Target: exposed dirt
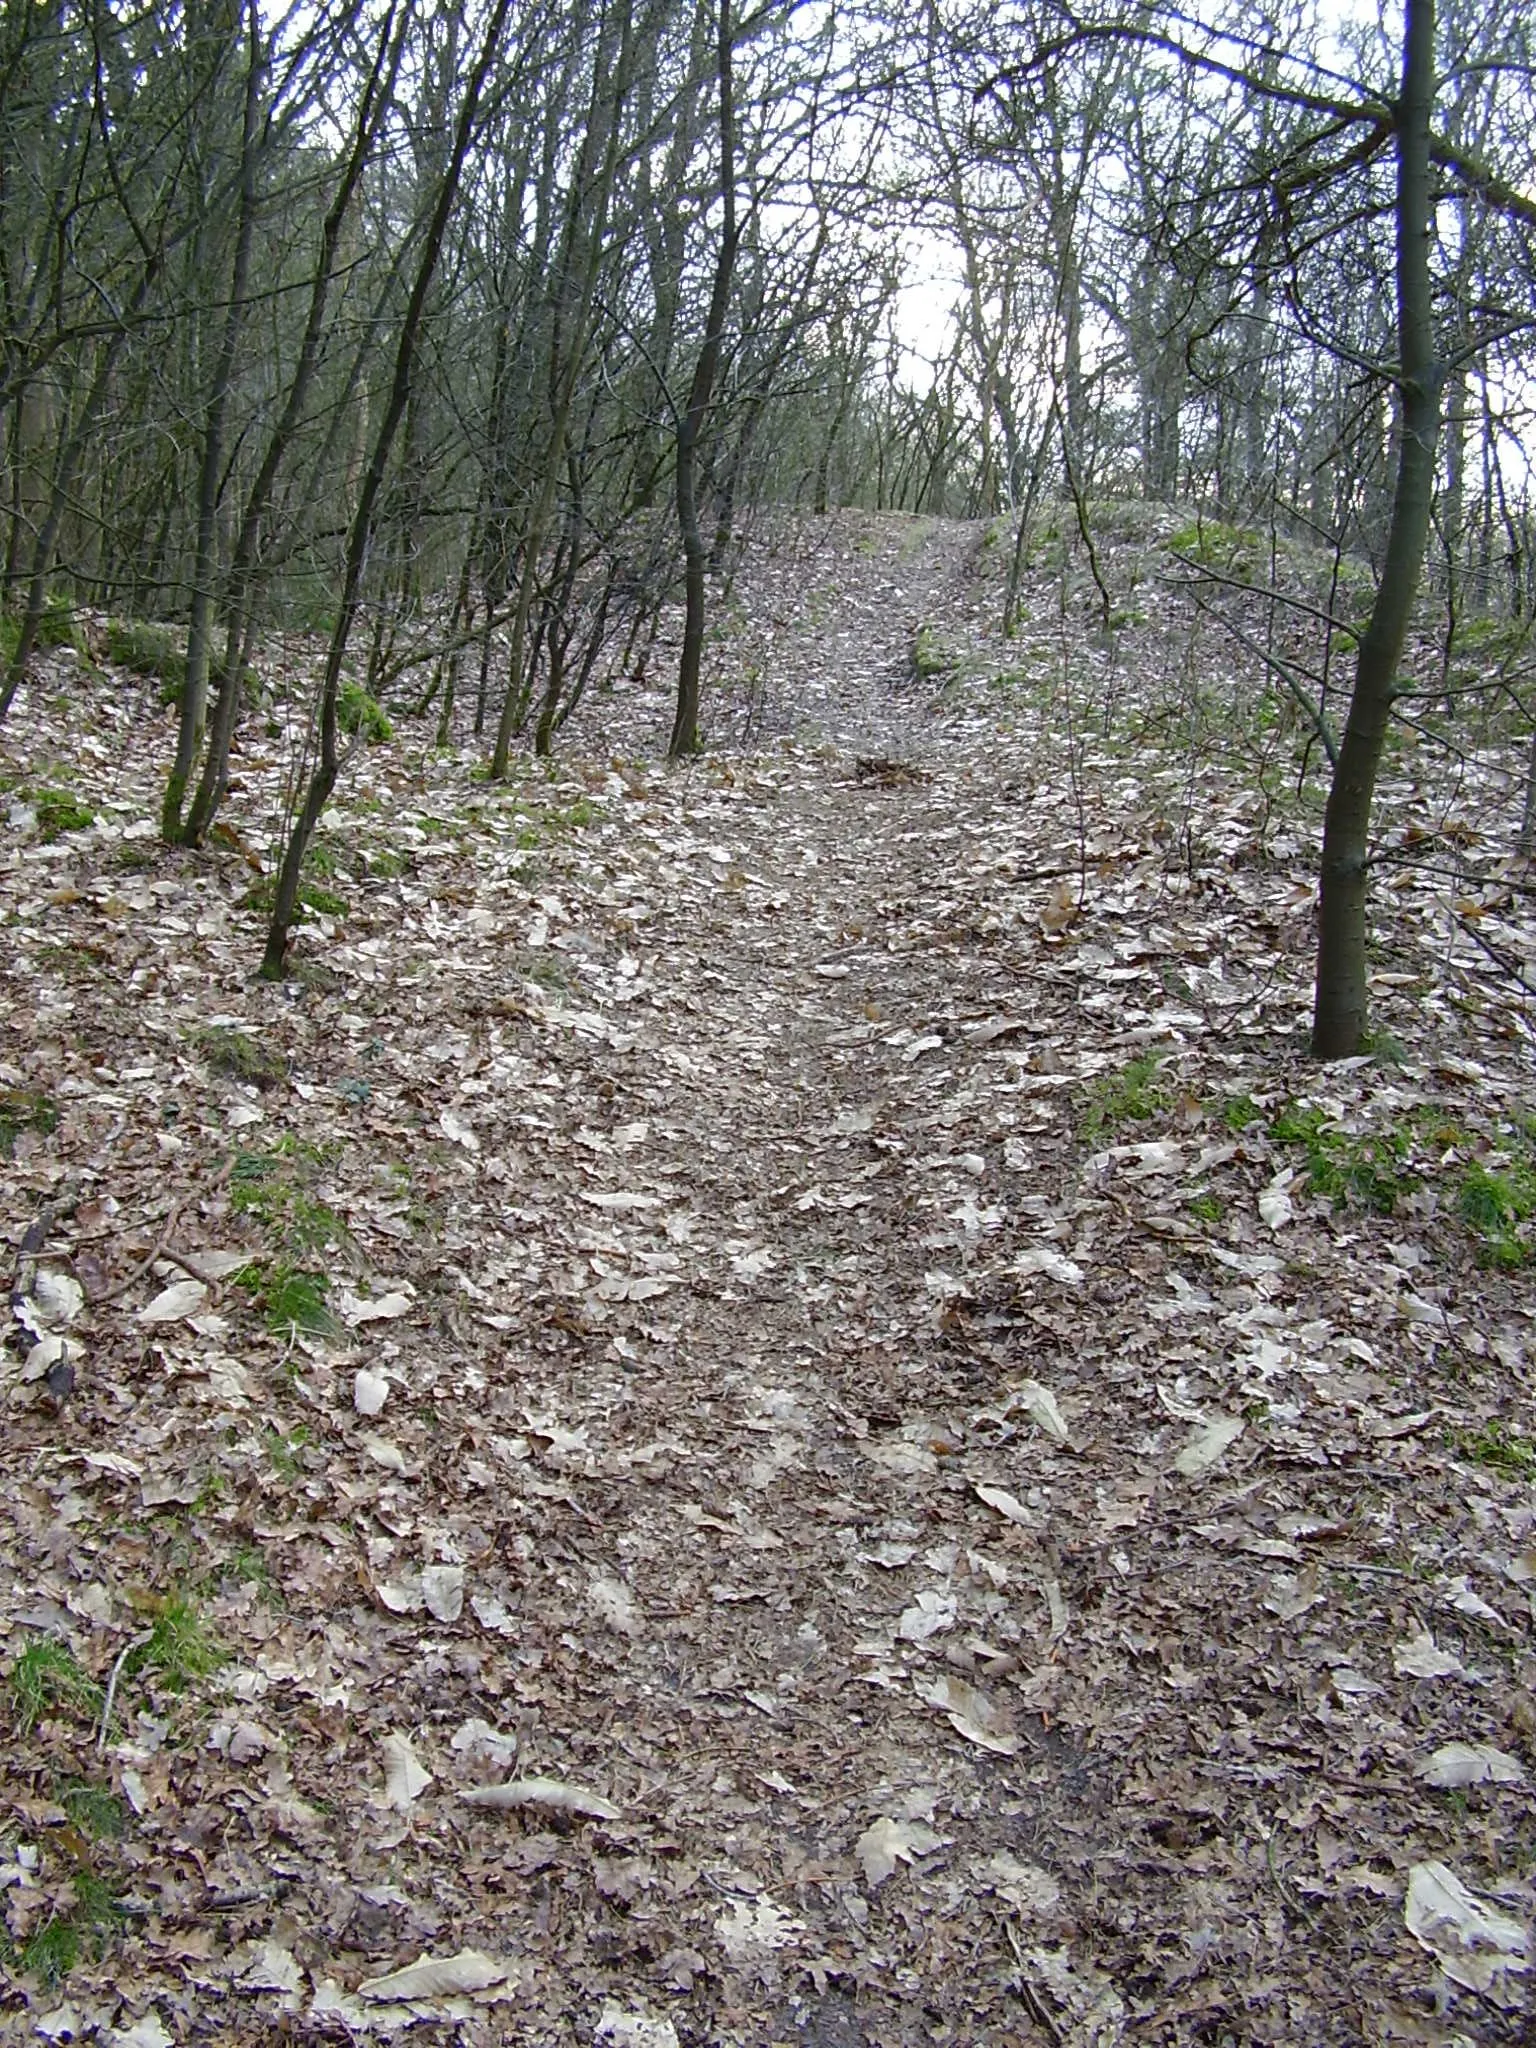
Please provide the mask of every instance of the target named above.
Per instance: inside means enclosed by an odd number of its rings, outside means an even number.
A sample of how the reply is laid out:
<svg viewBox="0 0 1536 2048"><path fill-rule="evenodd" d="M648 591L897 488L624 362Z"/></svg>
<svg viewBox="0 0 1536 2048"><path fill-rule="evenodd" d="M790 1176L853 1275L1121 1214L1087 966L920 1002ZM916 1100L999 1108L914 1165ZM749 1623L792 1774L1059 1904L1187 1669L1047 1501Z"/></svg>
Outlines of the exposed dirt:
<svg viewBox="0 0 1536 2048"><path fill-rule="evenodd" d="M59 1112L21 1116L4 1177L23 1313L76 1348L9 1355L0 1447L0 1643L9 1668L50 1635L113 1701L58 1685L10 1745L0 1867L11 1934L7 2039L240 2042L400 2033L418 2041L916 2048L915 2044L1526 2041L1520 1937L1533 1918L1531 1316L1528 1275L1494 1269L1461 1212L1467 1172L1516 1164L1531 1042L1426 894L1398 890L1379 1006L1405 1056L1319 1072L1304 1061L1313 833L1199 750L1126 738L1108 703L1166 698L1174 642L1093 636L1093 593L1038 580L1030 633L996 642L998 575L984 529L848 517L780 533L748 554L710 757L675 773L637 757L665 728L662 695L596 699L560 776L497 791L402 739L361 759L327 830L345 908L315 920L298 986L252 984L259 930L240 853L166 855L150 838L163 736L114 685L35 695L5 736L20 794L0 882L13 933L4 1088ZM1476 1895L1451 1986L1404 1914L1441 1864ZM65 761L97 823L45 844L33 792ZM269 1328L283 1266L327 1283L330 1330ZM283 738L246 745L243 801L255 818L284 765ZM166 1599L227 1661L179 1671L163 1630ZM42 1981L37 1935L77 1926L84 1953L61 1984ZM82 1873L117 1894L112 1946L93 1961ZM1389 816L1446 827L1420 780L1388 794ZM1521 897L1485 910L1503 948L1531 945ZM1475 815L1492 844L1513 788L1490 770ZM79 1785L115 1794L122 1835L82 1820ZM453 1960L444 1974L390 1980L419 1957ZM514 1779L506 1809L463 1796Z"/></svg>

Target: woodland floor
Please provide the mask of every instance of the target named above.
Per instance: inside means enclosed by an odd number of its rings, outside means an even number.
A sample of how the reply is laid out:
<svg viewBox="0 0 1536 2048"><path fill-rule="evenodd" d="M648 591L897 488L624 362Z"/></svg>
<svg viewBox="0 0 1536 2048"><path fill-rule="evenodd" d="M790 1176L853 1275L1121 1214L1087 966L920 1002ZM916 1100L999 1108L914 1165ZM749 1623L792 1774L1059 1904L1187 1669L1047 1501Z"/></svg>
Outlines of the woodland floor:
<svg viewBox="0 0 1536 2048"><path fill-rule="evenodd" d="M353 762L323 834L342 908L301 935L302 981L253 982L262 926L241 846L170 855L154 837L169 728L150 686L59 656L0 734L12 819L1 842L3 1205L19 1321L0 1369L0 1902L8 1927L0 2038L155 2044L322 2039L823 2048L974 2044L1529 2042L1524 1946L1536 1908L1534 1313L1528 1272L1493 1268L1462 1208L1471 1172L1513 1174L1532 1091L1532 1024L1489 964L1536 961L1529 897L1462 871L1508 873L1510 780L1475 760L1447 796L1409 761L1386 794L1388 829L1445 857L1381 885L1380 1057L1319 1070L1305 1060L1316 816L1257 789L1214 747L1132 713L1176 701L1185 659L1152 587L1117 647L1042 575L1023 636L990 641L998 584L982 529L850 516L782 531L744 563L706 758L678 772L655 760L666 693L595 699L562 738L563 762L497 788L408 731ZM261 851L289 738L255 721L231 821ZM97 816L50 841L37 790L65 783ZM968 665L913 674L919 625ZM503 1807L465 1796L515 1780Z"/></svg>

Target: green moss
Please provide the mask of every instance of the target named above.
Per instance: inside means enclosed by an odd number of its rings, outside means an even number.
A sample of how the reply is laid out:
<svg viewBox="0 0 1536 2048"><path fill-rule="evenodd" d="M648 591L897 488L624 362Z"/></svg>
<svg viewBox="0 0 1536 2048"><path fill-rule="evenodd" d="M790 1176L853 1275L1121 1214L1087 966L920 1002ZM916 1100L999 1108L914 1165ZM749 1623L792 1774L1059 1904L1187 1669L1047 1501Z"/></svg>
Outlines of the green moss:
<svg viewBox="0 0 1536 2048"><path fill-rule="evenodd" d="M231 1174L230 1208L279 1233L285 1252L301 1254L349 1242L348 1228L339 1213L315 1195L302 1172L296 1174L273 1155L239 1154Z"/></svg>
<svg viewBox="0 0 1536 2048"><path fill-rule="evenodd" d="M1488 1266L1511 1271L1525 1265L1533 1250L1524 1227L1536 1212L1536 1165L1523 1157L1499 1169L1474 1163L1465 1172L1458 1195L1458 1212L1478 1241L1481 1260Z"/></svg>
<svg viewBox="0 0 1536 2048"><path fill-rule="evenodd" d="M1263 1121L1263 1112L1250 1095L1242 1094L1222 1099L1219 1110L1220 1118L1232 1132L1239 1133Z"/></svg>
<svg viewBox="0 0 1536 2048"><path fill-rule="evenodd" d="M190 1035L192 1043L213 1070L262 1089L271 1088L287 1076L287 1062L281 1055L268 1049L248 1033L236 1027L212 1026L196 1028Z"/></svg>
<svg viewBox="0 0 1536 2048"><path fill-rule="evenodd" d="M59 1803L82 1833L96 1840L116 1840L126 1832L126 1815L123 1802L107 1788L84 1781L73 1781L62 1788L59 1794Z"/></svg>
<svg viewBox="0 0 1536 2048"><path fill-rule="evenodd" d="M121 1927L122 1915L112 1888L83 1864L73 1872L68 1885L69 1907L53 1912L47 1921L22 1944L0 1939L0 1958L23 1975L37 1979L46 1989L54 1989L74 1970L86 1953L99 1958Z"/></svg>
<svg viewBox="0 0 1536 2048"><path fill-rule="evenodd" d="M349 907L345 898L315 882L301 879L297 893L298 909L320 916L344 919ZM274 876L264 878L245 892L240 899L241 906L269 916L276 902L277 880Z"/></svg>
<svg viewBox="0 0 1536 2048"><path fill-rule="evenodd" d="M288 1435L274 1428L267 1428L262 1440L264 1453L273 1469L285 1482L292 1483L300 1476L302 1452L310 1445L311 1439L307 1429L301 1426Z"/></svg>
<svg viewBox="0 0 1536 2048"><path fill-rule="evenodd" d="M1225 574L1247 581L1254 572L1262 543L1260 535L1254 531L1215 520L1198 519L1181 528L1167 539L1166 545L1170 552Z"/></svg>
<svg viewBox="0 0 1536 2048"><path fill-rule="evenodd" d="M1088 1091L1081 1121L1081 1134L1088 1144L1098 1144L1127 1125L1149 1121L1168 1108L1170 1099L1158 1080L1163 1055L1150 1053L1132 1059L1117 1073L1101 1077Z"/></svg>
<svg viewBox="0 0 1536 2048"><path fill-rule="evenodd" d="M95 821L95 812L69 790L55 786L43 786L32 790L28 796L37 818L40 838L46 843L52 843L66 833L88 829Z"/></svg>
<svg viewBox="0 0 1536 2048"><path fill-rule="evenodd" d="M329 1283L324 1275L297 1266L285 1258L253 1263L235 1274L235 1284L251 1294L262 1313L268 1329L276 1336L288 1338L299 1332L332 1338L342 1333L343 1326L328 1306Z"/></svg>
<svg viewBox="0 0 1536 2048"><path fill-rule="evenodd" d="M60 594L50 593L38 624L35 643L39 648L52 649L67 647L80 651L84 650L85 640L72 603Z"/></svg>
<svg viewBox="0 0 1536 2048"><path fill-rule="evenodd" d="M153 1672L167 1690L179 1694L199 1680L209 1676L227 1662L227 1653L189 1596L175 1593L157 1604L148 1639L130 1658L128 1668L138 1673Z"/></svg>
<svg viewBox="0 0 1536 2048"><path fill-rule="evenodd" d="M361 736L367 743L386 743L392 736L392 725L381 705L359 683L345 679L340 686L337 698L337 720L340 730L351 737Z"/></svg>
<svg viewBox="0 0 1536 2048"><path fill-rule="evenodd" d="M1511 660L1524 651L1532 636L1532 622L1527 619L1504 619L1480 615L1457 620L1452 640L1453 651L1459 655L1475 658L1483 664L1495 665Z"/></svg>
<svg viewBox="0 0 1536 2048"><path fill-rule="evenodd" d="M45 1716L64 1713L93 1720L99 1712L102 1698L100 1688L87 1676L66 1644L53 1637L44 1637L24 1647L11 1669L9 1679L15 1716L23 1734L28 1733Z"/></svg>
<svg viewBox="0 0 1536 2048"><path fill-rule="evenodd" d="M1392 1214L1399 1199L1419 1184L1418 1177L1406 1170L1404 1162L1411 1149L1411 1134L1390 1128L1382 1132L1351 1134L1334 1127L1325 1112L1315 1105L1292 1101L1284 1106L1270 1125L1270 1135L1277 1143L1300 1146L1306 1155L1308 1187L1338 1207L1363 1206L1383 1215Z"/></svg>
<svg viewBox="0 0 1536 2048"><path fill-rule="evenodd" d="M1497 1420L1490 1420L1478 1429L1453 1432L1450 1439L1451 1447L1471 1462L1518 1479L1536 1476L1536 1443L1523 1434L1511 1430Z"/></svg>
<svg viewBox="0 0 1536 2048"><path fill-rule="evenodd" d="M23 1088L0 1089L0 1157L13 1157L16 1140L21 1132L29 1130L47 1136L57 1128L59 1113L55 1101L43 1091Z"/></svg>
<svg viewBox="0 0 1536 2048"><path fill-rule="evenodd" d="M912 640L910 655L913 675L918 682L926 682L957 674L960 665L958 658L942 644L936 629L930 623L924 622L918 626Z"/></svg>
<svg viewBox="0 0 1536 2048"><path fill-rule="evenodd" d="M159 699L162 705L179 705L185 687L187 667L185 651L175 630L168 626L149 622L112 620L107 623L105 638L107 658L132 674L156 680L160 684Z"/></svg>

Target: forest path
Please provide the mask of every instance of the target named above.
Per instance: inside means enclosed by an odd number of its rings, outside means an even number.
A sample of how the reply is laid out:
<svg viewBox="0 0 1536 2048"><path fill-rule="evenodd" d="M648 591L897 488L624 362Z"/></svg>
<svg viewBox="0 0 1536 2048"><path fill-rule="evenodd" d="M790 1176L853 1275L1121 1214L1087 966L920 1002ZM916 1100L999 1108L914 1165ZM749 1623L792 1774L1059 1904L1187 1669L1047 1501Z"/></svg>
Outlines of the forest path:
<svg viewBox="0 0 1536 2048"><path fill-rule="evenodd" d="M69 759L101 822L51 841L22 836L0 879L14 941L5 1109L47 1096L3 1163L10 1214L42 1219L79 1353L67 1400L14 1359L0 1422L0 1630L53 1633L101 1683L168 1597L223 1646L226 1663L175 1688L125 1667L108 1748L67 1698L15 1744L42 1878L9 1904L70 1914L78 1866L49 1817L78 1782L112 1792L127 1846L91 1849L130 1904L110 1957L70 1979L79 2040L155 2015L241 2043L423 2023L435 2039L566 2048L992 2048L1414 2039L1429 1961L1400 1924L1405 1869L1444 1858L1488 1894L1530 1863L1529 1803L1514 1779L1479 1787L1477 1844L1419 1766L1436 1743L1512 1744L1529 1490L1463 1451L1528 1412L1523 1278L1478 1271L1451 1192L1388 1217L1308 1193L1302 1156L1269 1119L1320 1083L1299 1058L1310 886L1269 817L1219 769L1089 735L1067 774L1049 676L1096 679L1101 650L1040 592L1041 639L989 641L999 579L981 530L845 516L749 552L700 762L656 762L664 698L598 699L567 760L497 787L410 737L360 756L323 832L341 910L314 918L289 986L251 981L259 921L239 856L185 858L153 843L157 783L142 703L117 686L33 699L15 786L33 790ZM1389 1067L1329 1072L1330 1129L1416 1133L1421 1112L1483 1130L1498 1092L1469 1060L1418 1082ZM915 688L911 645L920 626L973 661L967 687ZM241 753L245 801L273 802L291 740L253 729ZM297 1270L329 1296L325 1331L288 1327L278 1293ZM0 2008L29 2041L52 1993L33 1987ZM1488 2009L1478 2039L1514 2044L1524 2022ZM515 1778L510 1811L465 1797ZM437 1957L436 1989L391 1974Z"/></svg>

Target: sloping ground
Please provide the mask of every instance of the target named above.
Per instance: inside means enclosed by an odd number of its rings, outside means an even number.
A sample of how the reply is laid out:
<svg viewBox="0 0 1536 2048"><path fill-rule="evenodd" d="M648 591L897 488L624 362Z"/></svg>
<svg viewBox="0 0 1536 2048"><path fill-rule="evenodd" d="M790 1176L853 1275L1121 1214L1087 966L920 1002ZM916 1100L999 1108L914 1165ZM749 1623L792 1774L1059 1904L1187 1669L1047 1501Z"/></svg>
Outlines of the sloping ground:
<svg viewBox="0 0 1536 2048"><path fill-rule="evenodd" d="M1400 891L1380 1003L1407 1058L1318 1071L1304 1063L1309 839L1200 757L1111 741L1030 675L1068 641L1102 679L1075 615L991 657L1016 680L990 693L914 671L920 625L980 662L988 603L978 531L847 519L749 555L736 590L750 634L719 723L749 723L765 751L672 773L633 757L663 707L605 700L630 749L503 791L400 740L360 760L327 831L346 908L303 942L319 972L283 990L249 982L260 932L241 859L160 852L149 708L106 686L33 700L4 737L20 781L0 885L9 919L6 1209L24 1315L56 1341L8 1355L0 1443L0 1655L30 1685L8 1739L0 1875L11 1938L6 2038L248 2042L297 2037L697 2045L1525 2041L1521 1942L1534 1916L1531 1320L1528 1278L1482 1264L1466 1187L1518 1179L1530 1040L1477 981L1437 898ZM47 844L33 823L56 763L98 819ZM257 738L240 764L253 818L283 761ZM1481 912L1504 952L1532 939L1507 891ZM1422 1902L1435 1884L1454 1975L1440 1975ZM72 1930L82 1957L54 1986L42 1968ZM1445 823L1405 792L1402 830ZM1473 815L1498 826L1491 776Z"/></svg>

